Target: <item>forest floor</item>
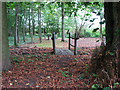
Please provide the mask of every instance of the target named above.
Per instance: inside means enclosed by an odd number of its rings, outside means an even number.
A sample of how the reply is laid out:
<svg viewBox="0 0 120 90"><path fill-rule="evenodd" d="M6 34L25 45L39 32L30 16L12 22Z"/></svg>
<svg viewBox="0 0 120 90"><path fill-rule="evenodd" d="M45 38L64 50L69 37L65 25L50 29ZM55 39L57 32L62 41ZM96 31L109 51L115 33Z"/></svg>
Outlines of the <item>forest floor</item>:
<svg viewBox="0 0 120 90"><path fill-rule="evenodd" d="M92 52L95 48L95 47L100 45L100 43L96 43L96 42L98 39L99 38L94 38L90 39L86 38L82 38L84 39L78 40L78 54L76 55L53 55L51 52L53 51L51 47L52 47L52 41L50 40L45 40L40 44L38 43L23 45L20 47L16 48L10 47L10 59L12 63L13 68L11 70L4 72L2 72L2 87L5 88L52 88L74 88L72 87L79 88L91 88L91 86L95 83L92 77L94 77L94 76L88 73L88 64L89 64L92 53ZM58 48L67 48L68 42L62 42L58 39L57 38L56 43ZM47 43L48 47L45 46ZM74 51L72 47L72 52Z"/></svg>

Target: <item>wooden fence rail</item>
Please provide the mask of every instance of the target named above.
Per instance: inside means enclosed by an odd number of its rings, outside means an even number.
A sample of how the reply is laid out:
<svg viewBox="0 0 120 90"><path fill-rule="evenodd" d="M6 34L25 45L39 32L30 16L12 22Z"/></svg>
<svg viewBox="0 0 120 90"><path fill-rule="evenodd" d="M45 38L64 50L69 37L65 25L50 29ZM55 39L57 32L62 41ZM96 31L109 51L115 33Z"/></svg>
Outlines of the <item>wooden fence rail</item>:
<svg viewBox="0 0 120 90"><path fill-rule="evenodd" d="M51 40L52 38L53 48L53 52L55 55L56 50L55 52L55 32L53 32L52 36Z"/></svg>
<svg viewBox="0 0 120 90"><path fill-rule="evenodd" d="M77 40L80 38L77 38L77 36L76 32L74 38L70 36L72 35L69 33L69 41L68 45L69 43L68 48L70 51L70 46L74 47L74 55L77 55ZM71 39L74 39L74 45L71 44Z"/></svg>
<svg viewBox="0 0 120 90"><path fill-rule="evenodd" d="M70 46L74 47L74 55L77 55L77 40L80 38L77 38L77 36L76 32L74 38L72 37L71 36L69 32L69 41L68 45L69 43L68 48L70 51ZM52 38L53 48L53 53L55 54L56 51L54 50L56 50L55 45L55 32L53 32L52 36L51 40ZM71 39L75 39L74 40L74 45L71 44Z"/></svg>

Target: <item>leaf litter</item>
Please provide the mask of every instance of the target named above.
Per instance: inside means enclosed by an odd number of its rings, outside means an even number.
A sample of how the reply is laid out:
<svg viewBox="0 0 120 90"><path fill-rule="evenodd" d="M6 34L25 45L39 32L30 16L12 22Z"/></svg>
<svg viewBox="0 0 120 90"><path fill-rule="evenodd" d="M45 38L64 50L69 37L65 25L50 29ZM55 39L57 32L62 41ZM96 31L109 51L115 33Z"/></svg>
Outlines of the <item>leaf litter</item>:
<svg viewBox="0 0 120 90"><path fill-rule="evenodd" d="M5 88L52 88L50 87L57 88L70 88L74 87L85 88L90 88L91 82L93 82L92 78L91 80L91 76L87 71L87 67L86 67L90 60L91 53L94 48L82 48L78 49L78 55L54 55L50 52L52 52L52 48L42 48L34 47L32 48L18 48L10 49L10 58L13 68L10 70L2 73L2 87Z"/></svg>

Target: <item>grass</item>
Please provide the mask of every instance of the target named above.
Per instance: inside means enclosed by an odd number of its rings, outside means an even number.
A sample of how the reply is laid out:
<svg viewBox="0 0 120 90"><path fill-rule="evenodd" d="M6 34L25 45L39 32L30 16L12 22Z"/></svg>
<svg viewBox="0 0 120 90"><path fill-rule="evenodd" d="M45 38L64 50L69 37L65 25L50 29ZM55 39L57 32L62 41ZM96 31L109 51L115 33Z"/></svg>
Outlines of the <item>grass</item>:
<svg viewBox="0 0 120 90"><path fill-rule="evenodd" d="M45 40L43 36L42 38L42 43L39 43L39 38L38 36L34 36L33 39L34 43L33 44L29 44L29 45L27 44L31 42L31 38L28 36L26 36L26 39L24 43L23 40L22 36L21 35L18 45L21 46L28 46L35 47L33 46L41 47L45 48L43 47L52 48L53 47L52 44L51 36L49 41L46 36L46 38ZM66 42L61 42L61 38L59 36L55 42L56 42L56 47L61 47L59 48L63 47ZM14 44L14 37L10 37L8 38L9 40L9 46L13 46ZM36 43L37 41L38 43ZM59 40L58 41L58 39L59 39Z"/></svg>
<svg viewBox="0 0 120 90"><path fill-rule="evenodd" d="M28 43L32 41L31 40L29 36L26 36L25 38L25 42L23 41L23 37L21 35L19 41L18 45L23 45ZM12 36L8 37L9 42L9 46L15 45L14 44L14 38L15 37ZM37 37L39 36L35 36L33 37L34 39L34 43L36 40L35 39L39 38Z"/></svg>
<svg viewBox="0 0 120 90"><path fill-rule="evenodd" d="M34 44L38 47L45 47L52 48L53 47L52 44L52 40L43 40L42 43ZM55 41L56 43L56 47L64 47L62 46L66 43L65 42L61 42L61 40L57 40Z"/></svg>

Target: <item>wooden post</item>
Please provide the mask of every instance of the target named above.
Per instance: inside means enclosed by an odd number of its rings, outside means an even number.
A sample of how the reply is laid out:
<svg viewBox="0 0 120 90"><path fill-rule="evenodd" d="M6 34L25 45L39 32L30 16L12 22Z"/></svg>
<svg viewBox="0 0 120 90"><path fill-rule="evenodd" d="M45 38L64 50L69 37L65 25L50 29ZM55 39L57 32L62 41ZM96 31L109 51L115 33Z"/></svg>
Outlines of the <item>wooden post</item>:
<svg viewBox="0 0 120 90"><path fill-rule="evenodd" d="M70 32L69 34L69 43L68 48L70 51L70 43L71 45L70 36Z"/></svg>
<svg viewBox="0 0 120 90"><path fill-rule="evenodd" d="M77 55L77 34L75 32L75 37L74 41L75 39L74 44L74 55Z"/></svg>
<svg viewBox="0 0 120 90"><path fill-rule="evenodd" d="M55 55L55 32L53 32L52 40L53 42L53 52Z"/></svg>
<svg viewBox="0 0 120 90"><path fill-rule="evenodd" d="M48 36L48 41L49 39L49 34Z"/></svg>

